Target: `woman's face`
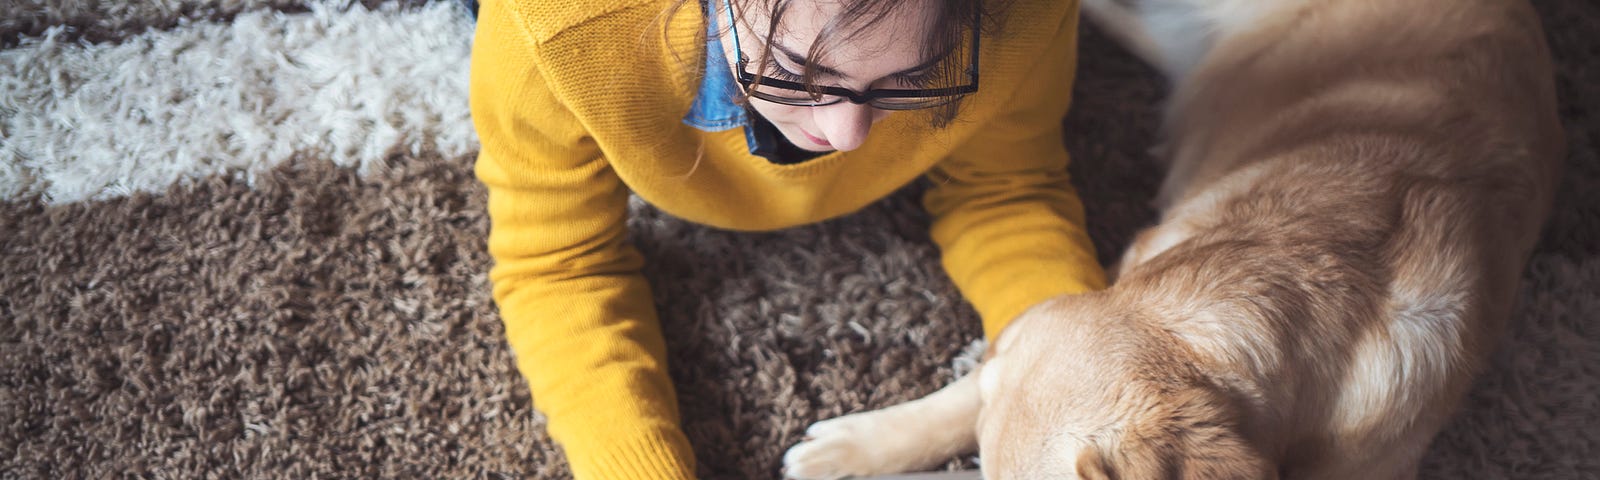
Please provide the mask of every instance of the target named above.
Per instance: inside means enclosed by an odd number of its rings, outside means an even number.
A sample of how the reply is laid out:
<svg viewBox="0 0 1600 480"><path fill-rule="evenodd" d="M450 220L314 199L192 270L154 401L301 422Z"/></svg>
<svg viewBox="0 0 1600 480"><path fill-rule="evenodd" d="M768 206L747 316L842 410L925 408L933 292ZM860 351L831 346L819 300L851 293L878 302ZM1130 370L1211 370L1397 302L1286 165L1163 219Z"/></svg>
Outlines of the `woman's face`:
<svg viewBox="0 0 1600 480"><path fill-rule="evenodd" d="M881 22L828 48L816 60L814 81L820 86L838 86L861 92L873 88L902 88L893 79L925 63L923 44L935 20L931 0L914 0L895 7ZM747 2L745 8L735 4L738 31L750 74L764 74L773 67L760 65L761 46L770 43L775 66L794 74L802 73L804 59L817 35L843 8L837 1L791 1L774 35L766 30L771 16L766 1ZM872 126L892 112L844 101L826 106L810 107L790 106L750 97L750 106L774 125L792 143L802 149L820 152L836 150L849 151L862 145ZM731 68L736 70L738 57L731 39L724 35L722 43ZM724 10L719 19L727 18Z"/></svg>

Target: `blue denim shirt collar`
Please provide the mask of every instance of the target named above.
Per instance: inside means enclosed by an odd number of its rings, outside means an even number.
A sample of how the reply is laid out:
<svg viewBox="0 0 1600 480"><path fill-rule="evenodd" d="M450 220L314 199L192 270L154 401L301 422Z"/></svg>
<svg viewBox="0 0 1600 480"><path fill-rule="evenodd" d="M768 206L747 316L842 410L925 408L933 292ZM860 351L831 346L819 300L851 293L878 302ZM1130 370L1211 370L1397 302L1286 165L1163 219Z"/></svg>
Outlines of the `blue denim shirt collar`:
<svg viewBox="0 0 1600 480"><path fill-rule="evenodd" d="M703 78L695 99L683 122L703 131L714 132L745 126L749 119L745 108L734 101L741 93L730 70L718 36L714 2L707 2L706 26L707 30L706 60Z"/></svg>
<svg viewBox="0 0 1600 480"><path fill-rule="evenodd" d="M822 152L811 152L798 149L783 138L774 125L740 105L736 100L742 93L737 85L724 54L721 42L717 35L717 22L713 0L707 2L706 13L707 34L705 70L700 87L688 113L682 120L685 124L707 132L715 132L743 127L749 152L776 164L793 164L802 163L820 156Z"/></svg>

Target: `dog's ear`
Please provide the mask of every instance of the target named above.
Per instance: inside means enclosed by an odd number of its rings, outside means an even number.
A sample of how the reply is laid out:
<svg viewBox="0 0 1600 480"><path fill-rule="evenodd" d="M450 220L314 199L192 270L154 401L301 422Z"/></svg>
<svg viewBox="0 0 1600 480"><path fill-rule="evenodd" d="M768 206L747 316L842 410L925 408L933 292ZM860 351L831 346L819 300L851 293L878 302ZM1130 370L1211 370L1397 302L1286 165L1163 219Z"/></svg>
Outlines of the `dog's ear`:
<svg viewBox="0 0 1600 480"><path fill-rule="evenodd" d="M1092 443L1081 451L1075 465L1078 478L1085 480L1175 480L1194 478L1182 475L1174 467L1173 460L1175 456L1169 442L1151 439L1134 437L1122 439L1118 444L1106 450Z"/></svg>
<svg viewBox="0 0 1600 480"><path fill-rule="evenodd" d="M1244 438L1237 430L1239 410L1232 400L1212 389L1198 388L1176 393L1174 398L1177 408L1175 414L1182 432L1176 442L1180 453L1177 466L1183 478L1206 479L1239 479L1262 480L1278 478L1276 466L1267 460L1261 451Z"/></svg>
<svg viewBox="0 0 1600 480"><path fill-rule="evenodd" d="M1192 442L1182 458L1182 469L1185 478L1206 479L1229 479L1274 480L1278 478L1277 470L1260 454L1240 439L1235 438L1216 442Z"/></svg>
<svg viewBox="0 0 1600 480"><path fill-rule="evenodd" d="M1103 453L1095 446L1091 445L1081 451L1076 462L1076 473L1081 480L1114 480L1118 477L1113 476L1113 472Z"/></svg>
<svg viewBox="0 0 1600 480"><path fill-rule="evenodd" d="M1236 430L1238 412L1226 395L1209 388L1192 388L1171 393L1159 415L1128 425L1115 445L1104 451L1092 446L1079 455L1077 466L1083 479L1223 480L1266 480L1278 478L1276 466Z"/></svg>
<svg viewBox="0 0 1600 480"><path fill-rule="evenodd" d="M1226 438L1212 438L1195 442L1199 438L1191 438L1182 457L1182 470L1185 478L1250 478L1250 480L1275 480L1278 476L1277 466L1272 466L1262 454L1239 437Z"/></svg>
<svg viewBox="0 0 1600 480"><path fill-rule="evenodd" d="M1233 442L1210 445L1190 445L1186 449L1175 448L1170 438L1165 440L1145 439L1125 439L1116 447L1116 451L1108 454L1093 446L1084 449L1076 460L1077 477L1084 480L1268 480L1277 478L1275 470L1270 469L1264 459L1241 442Z"/></svg>

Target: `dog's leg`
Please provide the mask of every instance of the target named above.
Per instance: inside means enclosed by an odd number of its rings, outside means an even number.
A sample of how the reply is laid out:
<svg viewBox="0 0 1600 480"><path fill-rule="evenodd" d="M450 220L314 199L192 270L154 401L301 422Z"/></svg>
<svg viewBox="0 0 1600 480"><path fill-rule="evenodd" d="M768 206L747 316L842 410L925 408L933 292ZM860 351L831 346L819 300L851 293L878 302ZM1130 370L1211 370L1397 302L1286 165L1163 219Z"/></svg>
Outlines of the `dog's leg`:
<svg viewBox="0 0 1600 480"><path fill-rule="evenodd" d="M976 372L972 372L929 396L879 410L853 414L818 422L807 429L807 439L788 450L784 456L785 476L797 479L833 479L849 476L872 475L924 470L936 466L959 454L976 451L977 443L975 428L981 403Z"/></svg>

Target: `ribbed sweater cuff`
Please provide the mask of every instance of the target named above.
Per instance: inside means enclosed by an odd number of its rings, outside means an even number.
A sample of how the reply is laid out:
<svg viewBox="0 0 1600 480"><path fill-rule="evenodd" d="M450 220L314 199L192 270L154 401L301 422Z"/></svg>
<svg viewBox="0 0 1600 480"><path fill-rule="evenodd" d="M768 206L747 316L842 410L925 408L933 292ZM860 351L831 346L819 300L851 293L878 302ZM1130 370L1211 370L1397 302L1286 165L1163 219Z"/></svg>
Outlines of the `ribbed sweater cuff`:
<svg viewBox="0 0 1600 480"><path fill-rule="evenodd" d="M615 431L569 439L563 445L576 480L694 480L693 453L685 436L675 429L666 431L647 429L633 432Z"/></svg>

